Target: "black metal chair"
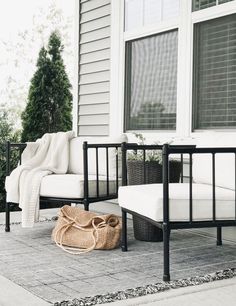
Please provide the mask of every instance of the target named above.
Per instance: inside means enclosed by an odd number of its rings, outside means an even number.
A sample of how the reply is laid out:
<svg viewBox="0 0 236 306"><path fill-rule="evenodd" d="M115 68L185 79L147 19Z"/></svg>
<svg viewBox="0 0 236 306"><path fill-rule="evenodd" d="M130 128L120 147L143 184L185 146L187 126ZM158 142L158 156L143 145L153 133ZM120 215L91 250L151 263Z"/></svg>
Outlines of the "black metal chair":
<svg viewBox="0 0 236 306"><path fill-rule="evenodd" d="M129 210L129 203L124 203L124 195L122 199L123 203L120 203L120 197L123 187L120 188L118 200L122 210L122 251L127 251L127 213L141 217L157 227L163 230L163 242L164 246L163 255L164 262L163 273L163 281L170 281L170 257L169 253L170 233L172 229L181 229L198 228L217 227L217 245L222 245L222 227L227 226L236 226L236 189L234 185L234 190L230 191L226 189L226 193L229 193L231 197L231 204L235 212L226 219L217 217L216 192L217 187L216 182L216 163L215 158L216 154L233 154L235 162L232 166L234 175L234 183L236 185L236 180L235 176L236 172L236 147L212 148L198 148L194 146L178 146L165 144L162 149L163 163L163 180L161 196L163 200L163 214L157 222L154 216L151 218L139 213L138 205ZM183 220L173 221L170 217L170 201L169 194L170 190L169 175L169 157L173 154L180 154L182 163L183 163L183 155L189 155L189 176L188 189L188 220ZM212 217L205 220L195 220L193 212L193 201L196 201L193 197L193 170L192 172L193 156L197 154L211 154L212 172L212 185L207 186L210 191L211 201L211 207ZM139 149L145 152L146 150L161 149L158 147L145 145L141 146L136 146L123 143L122 146L122 186L126 186L123 190L125 193L125 188L129 188L134 186L127 187L127 150ZM183 170L182 172L180 184L183 183ZM143 160L145 164L145 154L143 154ZM234 196L232 200L232 192Z"/></svg>
<svg viewBox="0 0 236 306"><path fill-rule="evenodd" d="M46 196L40 196L40 209L60 207L66 204L72 204L70 203L80 204L84 205L84 210L89 210L89 205L96 202L109 200L112 199L116 199L118 195L118 188L121 180L118 173L121 165L120 164L118 156L118 151L121 146L121 143L117 143L91 144L85 141L83 144L83 180L84 184L83 191L83 196L78 198L59 197L53 196L54 197ZM23 151L27 144L21 143L19 144L7 142L6 145L6 176L10 175L11 169L10 170L11 151L14 149L18 150L19 154L19 161L21 164L21 155ZM89 150L93 150L91 149L95 150L95 161L92 161L96 164L95 185L96 190L94 195L90 196L89 183L90 183L89 166L90 161L89 158ZM100 184L101 182L99 174L99 152L101 149L105 150L105 159L104 161L106 169L106 175L105 180L102 181L103 185L105 184L105 192L101 193L100 190ZM10 231L10 213L13 207L18 205L18 203L12 203L6 202L6 212L5 231L8 232ZM115 177L113 176L111 180L109 172L109 158L110 150L113 150L114 155L114 149L116 153L115 160ZM112 180L114 186L115 186L112 191L110 185Z"/></svg>

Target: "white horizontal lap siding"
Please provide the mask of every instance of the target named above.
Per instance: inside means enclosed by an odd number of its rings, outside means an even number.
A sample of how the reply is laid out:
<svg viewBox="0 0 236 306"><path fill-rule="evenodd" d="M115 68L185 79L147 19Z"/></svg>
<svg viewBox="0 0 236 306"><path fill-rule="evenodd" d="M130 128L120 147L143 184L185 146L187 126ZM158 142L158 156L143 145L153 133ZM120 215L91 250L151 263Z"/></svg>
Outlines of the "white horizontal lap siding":
<svg viewBox="0 0 236 306"><path fill-rule="evenodd" d="M79 55L79 66L78 111L78 135L83 136L109 136L109 127L110 73L110 37L111 13L110 0L98 0L88 1L80 0L80 10Z"/></svg>
<svg viewBox="0 0 236 306"><path fill-rule="evenodd" d="M101 103L99 104L94 104L92 108L91 109L90 104L86 105L80 105L79 107L79 111L81 116L84 115L89 115L104 114L108 114L109 112L109 105L106 103Z"/></svg>
<svg viewBox="0 0 236 306"><path fill-rule="evenodd" d="M98 93L87 95L81 95L80 97L80 101L79 105L85 105L83 104L89 105L87 104L91 105L103 103L105 103L109 105L109 101L110 97L109 96L109 92L105 92L107 93Z"/></svg>
<svg viewBox="0 0 236 306"><path fill-rule="evenodd" d="M92 31L109 26L110 26L111 20L111 18L109 14L108 16L107 16L91 21L88 23L81 24L80 28L80 32L81 34L86 33L90 31Z"/></svg>
<svg viewBox="0 0 236 306"><path fill-rule="evenodd" d="M109 82L99 82L101 83L88 84L80 85L80 92L79 90L80 95L84 95L93 94L94 92L99 93L103 93L109 91ZM89 100L89 97L88 98Z"/></svg>
<svg viewBox="0 0 236 306"><path fill-rule="evenodd" d="M85 84L98 83L108 81L110 81L110 74L109 70L105 70L107 71L96 72L96 73L85 74L80 76L80 80L79 84L81 85Z"/></svg>
<svg viewBox="0 0 236 306"><path fill-rule="evenodd" d="M80 65L89 63L98 61L105 60L110 57L110 49L108 48L105 49L96 51L88 53L82 54L81 53L80 60Z"/></svg>
<svg viewBox="0 0 236 306"><path fill-rule="evenodd" d="M94 62L84 64L80 64L80 75L82 75L96 72L105 71L109 70L110 60L108 59L104 60L102 60Z"/></svg>
<svg viewBox="0 0 236 306"><path fill-rule="evenodd" d="M94 117L94 115L81 115L80 119L81 123L81 125L85 126L98 125L103 125L108 124L108 115L106 114L101 114L97 115L97 113Z"/></svg>

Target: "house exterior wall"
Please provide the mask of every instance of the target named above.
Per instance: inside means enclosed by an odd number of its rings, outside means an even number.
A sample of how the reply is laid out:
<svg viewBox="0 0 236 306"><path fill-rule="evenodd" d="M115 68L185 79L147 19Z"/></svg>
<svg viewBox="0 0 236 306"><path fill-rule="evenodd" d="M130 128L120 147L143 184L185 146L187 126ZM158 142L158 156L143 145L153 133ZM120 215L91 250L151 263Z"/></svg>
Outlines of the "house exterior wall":
<svg viewBox="0 0 236 306"><path fill-rule="evenodd" d="M109 112L110 90L110 35L111 7L110 0L95 0L91 1L85 0L79 0L77 7L79 17L77 21L78 25L78 64L78 85L77 104L78 106L76 118L73 120L78 122L74 126L79 136L107 136L109 133Z"/></svg>
<svg viewBox="0 0 236 306"><path fill-rule="evenodd" d="M167 141L173 139L177 142L196 143L202 140L206 144L209 140L209 145L213 145L222 138L227 138L227 144L232 138L232 145L236 145L234 141L236 134L236 128L226 129L192 130L192 96L193 68L193 40L194 24L201 22L236 13L236 0L198 11L192 12L190 0L179 0L179 17L140 28L136 30L124 31L125 15L125 0L96 0L90 1L80 0L79 19L79 62L78 97L76 107L78 104L78 112L76 116L79 135L93 135L116 136L126 132L130 141L134 140L132 131L124 131L125 69L125 43L131 40L158 34L175 29L178 29L178 60L177 77L176 130L165 131L161 130L137 131L144 134L148 142L161 141Z"/></svg>
<svg viewBox="0 0 236 306"><path fill-rule="evenodd" d="M157 140L162 141L166 141L174 139L176 143L202 143L210 145L219 144L220 139L227 139L227 145L236 145L236 128L224 129L192 130L192 93L193 71L193 39L194 25L197 23L236 13L236 0L198 11L192 12L190 0L180 0L179 17L169 20L142 27L136 30L124 31L124 20L125 18L124 1L114 1L112 3L112 21L111 26L112 30L111 45L111 67L115 68L111 70L111 91L110 114L110 120L111 126L110 131L114 134L119 134L125 131L130 141L134 141L133 132L143 133L148 143L152 143ZM177 118L175 131L152 130L124 131L124 109L125 91L124 87L125 71L125 44L129 41L173 30L178 29L178 58L177 81L177 95L176 112Z"/></svg>

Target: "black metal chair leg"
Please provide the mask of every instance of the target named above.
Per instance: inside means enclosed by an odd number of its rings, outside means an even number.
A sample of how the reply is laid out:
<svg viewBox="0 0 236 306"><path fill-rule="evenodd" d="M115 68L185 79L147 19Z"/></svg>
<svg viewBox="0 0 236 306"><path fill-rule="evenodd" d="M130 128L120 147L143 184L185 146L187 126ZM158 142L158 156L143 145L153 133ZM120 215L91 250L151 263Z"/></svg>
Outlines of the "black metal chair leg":
<svg viewBox="0 0 236 306"><path fill-rule="evenodd" d="M10 203L6 202L5 209L5 232L10 232Z"/></svg>
<svg viewBox="0 0 236 306"><path fill-rule="evenodd" d="M84 209L85 211L89 211L89 202L86 198L84 201Z"/></svg>
<svg viewBox="0 0 236 306"><path fill-rule="evenodd" d="M170 230L167 225L166 223L164 226L163 224L163 258L164 268L163 281L168 282L166 281L170 281L170 268L169 251L169 244L170 234Z"/></svg>
<svg viewBox="0 0 236 306"><path fill-rule="evenodd" d="M222 244L222 227L217 227L217 246L221 246Z"/></svg>
<svg viewBox="0 0 236 306"><path fill-rule="evenodd" d="M124 252L128 251L127 244L127 212L125 212L122 208L122 235L121 248L123 252Z"/></svg>

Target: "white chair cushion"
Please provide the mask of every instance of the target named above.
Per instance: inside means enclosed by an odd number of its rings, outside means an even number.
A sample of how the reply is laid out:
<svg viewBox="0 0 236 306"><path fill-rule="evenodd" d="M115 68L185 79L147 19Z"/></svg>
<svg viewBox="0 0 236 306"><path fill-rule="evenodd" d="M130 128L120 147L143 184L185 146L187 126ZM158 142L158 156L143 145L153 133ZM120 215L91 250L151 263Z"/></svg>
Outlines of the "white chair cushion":
<svg viewBox="0 0 236 306"><path fill-rule="evenodd" d="M118 197L119 205L122 207L159 222L163 221L163 184L147 184L145 185L123 186L119 188ZM169 186L169 213L170 221L189 221L189 183L171 183ZM204 184L193 184L193 221L205 220L212 220L212 186ZM235 192L231 190L218 187L216 189L216 218L226 220L235 218Z"/></svg>
<svg viewBox="0 0 236 306"><path fill-rule="evenodd" d="M227 188L233 190L235 189L235 158L234 154L228 153L217 153L215 156L215 180L216 186ZM195 183L199 183L212 184L212 154L193 154L193 179ZM197 143L197 147L235 147L236 144L233 138L231 137L224 136L224 138L215 136L210 139L200 139Z"/></svg>
<svg viewBox="0 0 236 306"><path fill-rule="evenodd" d="M44 177L41 182L40 192L40 196L52 197L67 198L84 198L84 179L83 175L69 174L60 175L56 174L52 174L54 175L49 175ZM96 189L96 176L92 175L89 175L89 196L92 197L97 196ZM99 195L102 196L106 195L107 190L106 189L106 177L100 175L99 180ZM109 183L109 193L116 193L116 181L112 180Z"/></svg>
<svg viewBox="0 0 236 306"><path fill-rule="evenodd" d="M92 143L96 144L101 143L120 143L128 141L127 136L124 134L119 137L115 138L108 138L110 137L103 138L99 137L95 138L91 137L83 138L85 137L77 137L71 140L70 145L70 156L69 169L69 173L80 174L84 173L83 166L83 142L86 141L92 144ZM88 172L91 176L96 174L96 149L88 149ZM116 175L116 154L117 154L116 150L111 148L109 151L109 176L114 178ZM106 150L102 148L98 149L99 159L98 158L99 171L99 175L106 175ZM121 154L119 154L119 169L118 167L119 173L119 177L121 177Z"/></svg>

